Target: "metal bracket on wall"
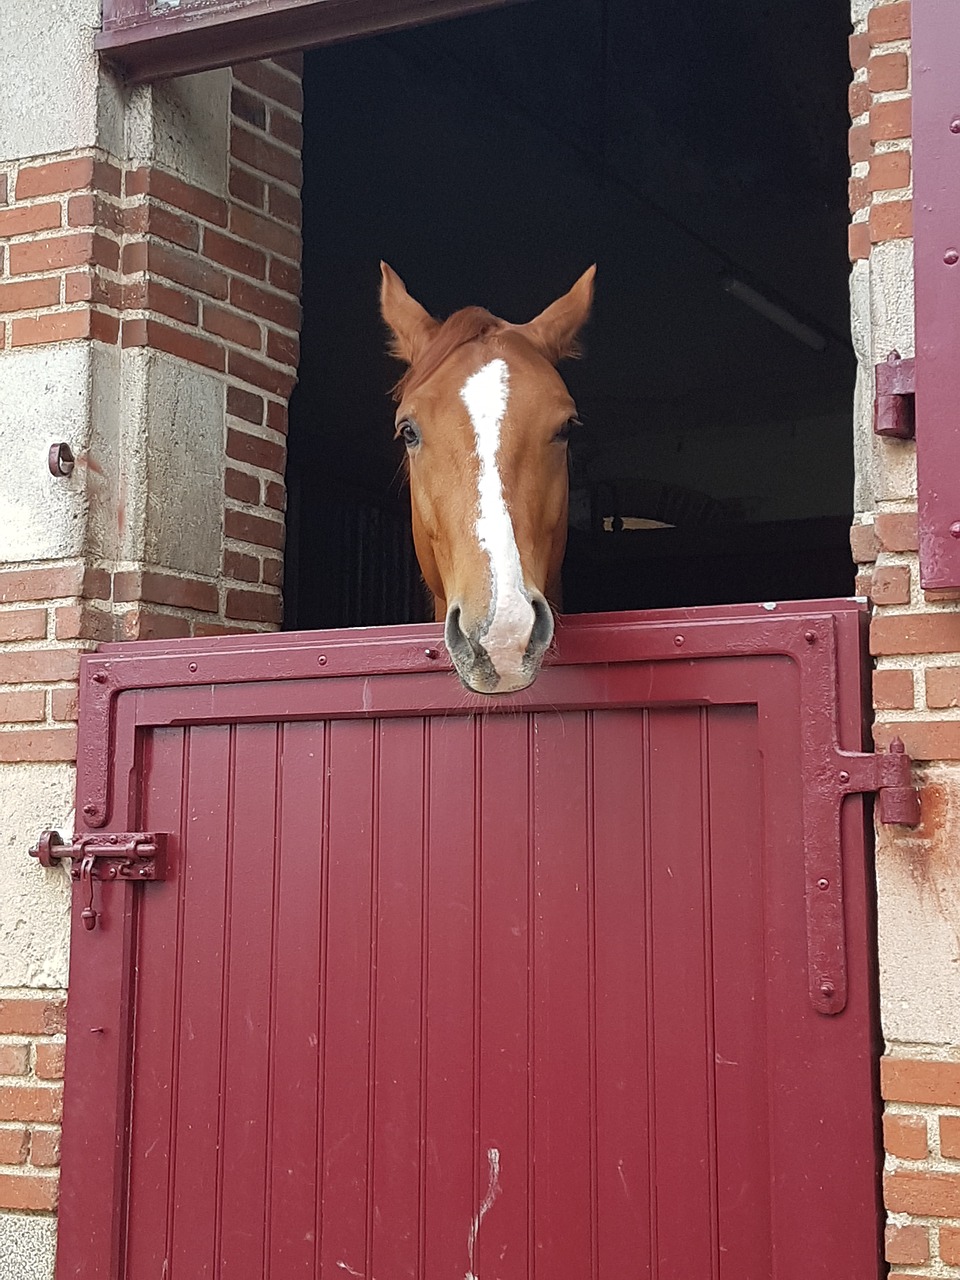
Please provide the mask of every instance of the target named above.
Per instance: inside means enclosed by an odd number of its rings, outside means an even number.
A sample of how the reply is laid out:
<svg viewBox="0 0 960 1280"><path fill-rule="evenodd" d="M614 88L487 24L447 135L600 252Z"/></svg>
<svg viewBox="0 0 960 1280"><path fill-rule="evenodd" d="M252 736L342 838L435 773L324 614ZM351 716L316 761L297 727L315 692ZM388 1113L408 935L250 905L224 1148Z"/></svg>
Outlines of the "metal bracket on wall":
<svg viewBox="0 0 960 1280"><path fill-rule="evenodd" d="M29 853L48 869L59 864L64 857L72 860L71 877L84 888L85 902L81 917L84 927L90 930L96 927L98 913L93 906L93 881L158 881L166 878L166 833L155 832L77 834L70 843L65 843L57 830L45 830Z"/></svg>
<svg viewBox="0 0 960 1280"><path fill-rule="evenodd" d="M915 363L913 358L902 358L897 351L892 351L885 361L875 366L874 433L883 437L901 439L913 439L915 434Z"/></svg>

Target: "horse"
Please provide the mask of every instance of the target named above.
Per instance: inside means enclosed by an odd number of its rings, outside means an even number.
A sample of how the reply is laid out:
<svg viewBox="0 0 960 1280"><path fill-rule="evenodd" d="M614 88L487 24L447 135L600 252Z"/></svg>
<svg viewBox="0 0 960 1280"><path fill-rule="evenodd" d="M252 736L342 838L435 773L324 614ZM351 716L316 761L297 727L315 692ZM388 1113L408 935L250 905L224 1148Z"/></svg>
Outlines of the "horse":
<svg viewBox="0 0 960 1280"><path fill-rule="evenodd" d="M590 267L565 294L526 324L511 324L476 306L459 310L442 322L432 318L388 265L381 262L380 312L392 335L391 352L408 366L393 392L397 404L395 435L405 445L415 552L455 669L466 689L489 695L512 694L533 684L554 634L554 607L561 607L560 571L566 543L568 500L567 440L578 421L575 404L555 365L578 352L577 336L590 314L596 266Z"/></svg>

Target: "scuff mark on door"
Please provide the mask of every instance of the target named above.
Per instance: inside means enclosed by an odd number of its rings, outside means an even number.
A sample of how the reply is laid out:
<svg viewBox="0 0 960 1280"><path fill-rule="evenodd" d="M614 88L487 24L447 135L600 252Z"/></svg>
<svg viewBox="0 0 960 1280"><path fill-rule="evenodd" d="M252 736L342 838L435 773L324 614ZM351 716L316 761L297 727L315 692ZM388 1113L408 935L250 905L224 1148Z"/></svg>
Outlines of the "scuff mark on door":
<svg viewBox="0 0 960 1280"><path fill-rule="evenodd" d="M487 1153L489 1170L488 1189L476 1215L472 1221L468 1239L469 1269L465 1276L465 1280L479 1280L474 1271L476 1242L480 1227L484 1218L493 1205L501 1190L499 1183L500 1171L500 1151L496 1148L490 1148Z"/></svg>

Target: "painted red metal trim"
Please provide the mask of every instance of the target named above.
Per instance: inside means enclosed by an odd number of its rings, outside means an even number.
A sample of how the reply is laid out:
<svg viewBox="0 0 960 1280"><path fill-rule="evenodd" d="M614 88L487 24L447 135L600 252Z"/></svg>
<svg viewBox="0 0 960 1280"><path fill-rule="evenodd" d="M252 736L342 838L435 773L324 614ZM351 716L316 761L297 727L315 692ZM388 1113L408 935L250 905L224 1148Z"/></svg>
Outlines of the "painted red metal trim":
<svg viewBox="0 0 960 1280"><path fill-rule="evenodd" d="M920 569L922 586L929 590L960 589L960 361L960 229L956 222L960 203L960 93L955 70L960 63L960 25L953 0L914 0L912 11L913 150L916 341L916 417Z"/></svg>
<svg viewBox="0 0 960 1280"><path fill-rule="evenodd" d="M656 703L650 673L661 666L718 660L782 658L795 669L802 759L810 999L820 1013L837 1014L846 1005L841 815L846 796L880 785L876 756L861 754L862 740L852 740L849 716L840 715L838 697L847 670L859 677L863 608L844 600L806 613L758 606L616 615L615 627L604 617L565 618L548 667L532 689L496 702L465 695L453 679L437 626L420 626L186 642L169 645L107 646L83 660L81 680L81 734L78 765L78 809L88 829L124 822L131 797L112 795L111 778L133 778L137 730L156 724L434 714L506 713L519 710ZM636 678L610 689L612 672L625 663L636 669ZM756 696L748 687L741 700L752 701ZM855 722L862 726L862 703ZM425 687L423 676L436 673Z"/></svg>
<svg viewBox="0 0 960 1280"><path fill-rule="evenodd" d="M158 12L152 0L104 0L103 31L96 37L96 48L134 84L412 26L502 6L517 0L183 0Z"/></svg>

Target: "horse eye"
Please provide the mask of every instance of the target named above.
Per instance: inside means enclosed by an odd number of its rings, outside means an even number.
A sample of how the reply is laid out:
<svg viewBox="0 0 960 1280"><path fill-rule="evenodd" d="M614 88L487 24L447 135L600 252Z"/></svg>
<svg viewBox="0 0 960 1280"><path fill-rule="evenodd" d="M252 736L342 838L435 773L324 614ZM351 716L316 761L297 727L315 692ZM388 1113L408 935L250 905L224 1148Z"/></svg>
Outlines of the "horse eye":
<svg viewBox="0 0 960 1280"><path fill-rule="evenodd" d="M410 448L417 446L421 441L421 435L418 427L411 420L406 420L398 424L396 435L402 438L406 446Z"/></svg>
<svg viewBox="0 0 960 1280"><path fill-rule="evenodd" d="M572 416L556 433L553 440L560 441L566 441L569 437L571 432L574 427L578 427L582 425L578 418Z"/></svg>

